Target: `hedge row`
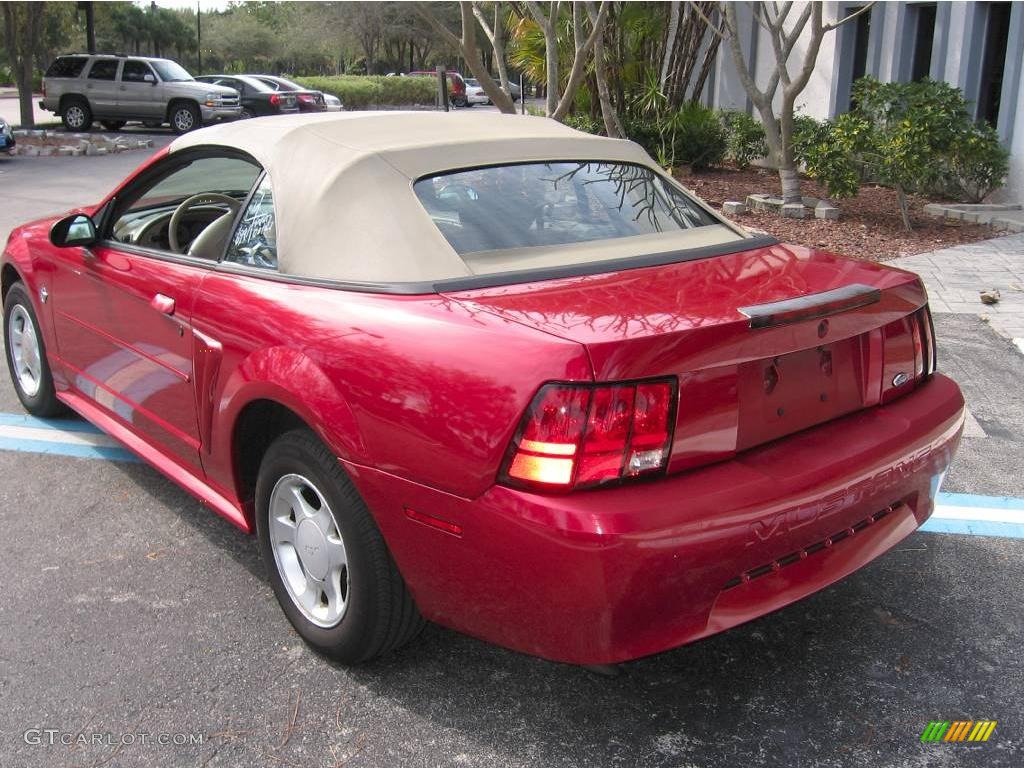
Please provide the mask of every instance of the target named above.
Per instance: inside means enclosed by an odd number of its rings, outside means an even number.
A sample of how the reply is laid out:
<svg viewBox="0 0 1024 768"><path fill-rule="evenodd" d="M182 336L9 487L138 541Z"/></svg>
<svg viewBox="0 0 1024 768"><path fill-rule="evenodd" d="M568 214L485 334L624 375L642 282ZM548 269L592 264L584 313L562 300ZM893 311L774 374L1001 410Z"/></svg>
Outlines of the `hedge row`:
<svg viewBox="0 0 1024 768"><path fill-rule="evenodd" d="M435 104L437 84L435 78L425 77L337 75L332 76L294 77L295 81L303 86L337 96L342 102L345 109L354 110L385 106L430 105Z"/></svg>

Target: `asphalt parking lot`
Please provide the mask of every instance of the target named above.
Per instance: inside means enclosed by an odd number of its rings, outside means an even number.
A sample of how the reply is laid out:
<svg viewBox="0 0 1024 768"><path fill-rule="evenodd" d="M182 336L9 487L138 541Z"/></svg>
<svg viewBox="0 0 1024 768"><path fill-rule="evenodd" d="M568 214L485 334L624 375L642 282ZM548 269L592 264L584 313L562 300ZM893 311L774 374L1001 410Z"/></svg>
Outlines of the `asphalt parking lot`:
<svg viewBox="0 0 1024 768"><path fill-rule="evenodd" d="M715 638L626 665L614 679L506 651L432 625L411 646L372 665L346 670L303 647L280 611L263 574L255 543L80 420L40 423L26 420L4 369L0 374L0 519L5 534L0 569L0 766L570 766L1018 766L1024 763L1024 606L1024 538L919 532L854 576L802 602ZM1024 356L976 317L937 315L941 368L962 383L973 421L946 484L946 505L986 503L978 497L1021 496L1024 443ZM0 238L21 221L97 199L146 156L144 151L105 157L0 159ZM934 720L996 720L998 725L985 743L921 743L922 731Z"/></svg>

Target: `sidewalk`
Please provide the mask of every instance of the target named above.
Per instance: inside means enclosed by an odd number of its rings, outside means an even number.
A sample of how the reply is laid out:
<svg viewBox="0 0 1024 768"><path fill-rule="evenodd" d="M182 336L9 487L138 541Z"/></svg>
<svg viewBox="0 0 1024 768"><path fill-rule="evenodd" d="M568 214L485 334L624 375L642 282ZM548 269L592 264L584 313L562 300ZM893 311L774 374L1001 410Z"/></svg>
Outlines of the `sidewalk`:
<svg viewBox="0 0 1024 768"><path fill-rule="evenodd" d="M921 274L929 293L930 305L934 313L974 314L984 317L996 332L1013 340L1019 349L1024 353L1024 234L1017 234L897 259L886 263ZM1001 295L1000 301L994 305L981 304L979 292L998 288Z"/></svg>
<svg viewBox="0 0 1024 768"><path fill-rule="evenodd" d="M16 89L0 88L0 116L16 127L20 127L21 120L20 115L20 107ZM34 94L32 103L36 125L60 122L60 118L53 113L39 108L38 101L42 98L41 94Z"/></svg>

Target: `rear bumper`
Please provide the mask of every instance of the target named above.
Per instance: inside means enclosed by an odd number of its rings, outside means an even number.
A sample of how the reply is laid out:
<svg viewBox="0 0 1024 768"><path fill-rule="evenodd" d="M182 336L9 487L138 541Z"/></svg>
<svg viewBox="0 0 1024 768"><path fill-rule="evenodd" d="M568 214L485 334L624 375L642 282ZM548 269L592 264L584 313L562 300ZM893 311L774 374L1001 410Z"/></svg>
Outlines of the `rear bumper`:
<svg viewBox="0 0 1024 768"><path fill-rule="evenodd" d="M940 475L946 471L958 444L963 424L963 400L956 383L938 374L914 392L885 406L868 409L746 452L732 460L630 487L548 496L495 486L475 500L462 499L365 467L346 465L375 515L419 607L428 618L494 643L554 660L585 664L614 663L666 650L746 622L824 588L873 560L917 528L931 513ZM408 519L407 508L457 524L462 530L458 537Z"/></svg>

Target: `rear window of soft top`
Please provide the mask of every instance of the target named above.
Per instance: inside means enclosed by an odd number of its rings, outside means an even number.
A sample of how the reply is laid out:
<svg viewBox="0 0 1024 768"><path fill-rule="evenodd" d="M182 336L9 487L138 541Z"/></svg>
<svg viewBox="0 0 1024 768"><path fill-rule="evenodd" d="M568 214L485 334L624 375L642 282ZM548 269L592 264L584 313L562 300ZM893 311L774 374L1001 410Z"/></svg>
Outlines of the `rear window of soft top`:
<svg viewBox="0 0 1024 768"><path fill-rule="evenodd" d="M461 256L478 252L565 245L693 229L723 223L684 193L646 167L627 163L594 161L541 162L479 168L436 175L420 179L413 185L416 195L450 245Z"/></svg>

